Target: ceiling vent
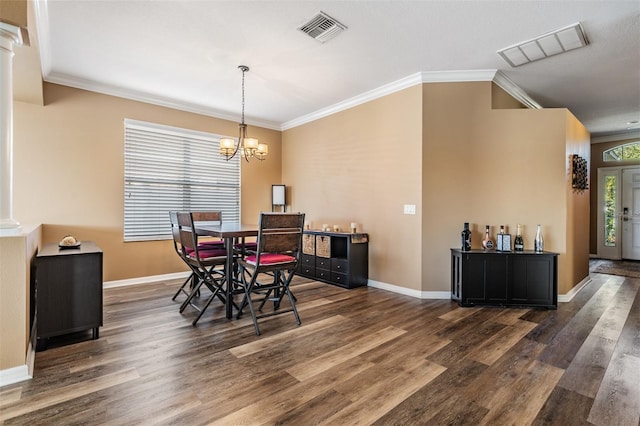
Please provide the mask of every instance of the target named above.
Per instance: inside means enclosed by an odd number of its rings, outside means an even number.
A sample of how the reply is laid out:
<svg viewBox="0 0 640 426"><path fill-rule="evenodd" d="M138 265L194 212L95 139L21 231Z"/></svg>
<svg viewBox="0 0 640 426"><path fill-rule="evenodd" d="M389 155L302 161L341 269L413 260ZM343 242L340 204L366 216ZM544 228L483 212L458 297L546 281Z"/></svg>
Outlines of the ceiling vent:
<svg viewBox="0 0 640 426"><path fill-rule="evenodd" d="M333 38L346 29L347 27L323 12L320 12L308 22L299 27L298 29L318 41L323 43Z"/></svg>
<svg viewBox="0 0 640 426"><path fill-rule="evenodd" d="M513 67L516 67L528 63L573 50L588 45L588 40L580 23L577 23L539 36L533 39L516 44L500 50L497 53L507 62Z"/></svg>

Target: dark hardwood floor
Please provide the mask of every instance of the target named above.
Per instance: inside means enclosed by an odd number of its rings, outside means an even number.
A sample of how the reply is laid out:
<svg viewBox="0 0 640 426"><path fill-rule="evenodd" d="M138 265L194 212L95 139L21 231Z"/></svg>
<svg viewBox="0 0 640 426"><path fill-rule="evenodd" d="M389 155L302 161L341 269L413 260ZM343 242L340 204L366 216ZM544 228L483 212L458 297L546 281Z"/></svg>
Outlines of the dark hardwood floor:
<svg viewBox="0 0 640 426"><path fill-rule="evenodd" d="M170 300L178 284L173 282L108 289L104 290L104 324L99 339L67 344L37 353L33 380L0 388L0 421L7 425L113 424L246 425L260 424L401 425L435 424L544 425L640 425L640 280L593 273L591 282L570 303L561 303L556 311L490 308L461 308L447 300L421 300L372 288L346 289L298 278L294 287L303 326L297 327L293 315L282 315L261 321L262 336L256 336L248 314L242 320L226 320L220 303L210 308L195 328L190 324L196 313L190 309L178 314L179 303Z"/></svg>

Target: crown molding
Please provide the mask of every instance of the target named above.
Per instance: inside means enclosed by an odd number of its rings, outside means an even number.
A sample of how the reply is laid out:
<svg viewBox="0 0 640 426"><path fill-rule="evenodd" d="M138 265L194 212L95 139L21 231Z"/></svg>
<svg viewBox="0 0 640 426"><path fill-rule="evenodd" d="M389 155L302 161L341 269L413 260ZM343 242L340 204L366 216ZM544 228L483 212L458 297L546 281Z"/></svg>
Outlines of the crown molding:
<svg viewBox="0 0 640 426"><path fill-rule="evenodd" d="M16 45L20 45L24 44L25 39L23 36L23 31L20 27L4 22L0 21L0 38L6 39L11 43Z"/></svg>
<svg viewBox="0 0 640 426"><path fill-rule="evenodd" d="M205 107L201 105L185 102L177 102L169 98L151 95L131 89L127 89L114 86L81 79L60 74L50 73L44 81L67 86L103 94L127 99L192 113L203 115L230 121L239 122L241 116L230 114L226 112ZM255 126L276 130L280 130L280 124L275 122L257 120L245 119L245 123Z"/></svg>
<svg viewBox="0 0 640 426"><path fill-rule="evenodd" d="M422 73L416 73L396 81L348 99L327 107L286 122L281 125L281 130L286 130L320 119L336 113L376 99L422 83Z"/></svg>
<svg viewBox="0 0 640 426"><path fill-rule="evenodd" d="M636 130L628 132L606 135L595 136L591 138L591 144L619 141L623 141L633 139L640 139L640 130Z"/></svg>
<svg viewBox="0 0 640 426"><path fill-rule="evenodd" d="M463 82L492 81L521 103L534 110L543 108L499 70L455 70L453 71L439 71L419 72L372 90L281 124L271 121L246 119L247 124L274 130L284 131L331 115L420 84L450 82ZM46 77L44 81L90 91L179 110L208 116L230 121L239 121L239 116L233 115L226 112L205 107L201 105L183 102L177 102L171 99L123 88L55 73L44 74L45 68L49 67L47 59L43 57L43 73ZM47 40L38 40L42 42Z"/></svg>
<svg viewBox="0 0 640 426"><path fill-rule="evenodd" d="M500 71L493 69L486 70L464 70L419 72L380 87L314 112L283 123L281 127L282 131L299 126L356 106L391 94L419 84L449 82L463 82L492 81L520 102L530 108L539 109L543 108Z"/></svg>
<svg viewBox="0 0 640 426"><path fill-rule="evenodd" d="M517 100L529 108L534 109L542 109L542 107L534 100L523 90L518 86L502 72L503 71L498 70L493 78L493 82Z"/></svg>

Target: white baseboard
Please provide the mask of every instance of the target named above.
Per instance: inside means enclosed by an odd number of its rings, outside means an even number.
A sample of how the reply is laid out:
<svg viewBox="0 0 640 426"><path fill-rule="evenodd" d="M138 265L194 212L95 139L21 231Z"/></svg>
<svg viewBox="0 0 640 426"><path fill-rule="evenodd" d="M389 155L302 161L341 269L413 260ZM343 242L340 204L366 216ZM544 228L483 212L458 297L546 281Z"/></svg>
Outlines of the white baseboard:
<svg viewBox="0 0 640 426"><path fill-rule="evenodd" d="M591 282L590 276L587 276L567 293L558 295L558 302L570 302L585 286Z"/></svg>
<svg viewBox="0 0 640 426"><path fill-rule="evenodd" d="M32 377L29 373L29 369L27 364L2 370L0 370L0 387L12 384L23 381L32 379Z"/></svg>
<svg viewBox="0 0 640 426"><path fill-rule="evenodd" d="M451 292L447 291L421 291L372 280L368 280L368 286L420 299L451 299ZM585 286L591 282L590 276L588 276L575 286L566 294L558 294L558 302L570 302Z"/></svg>
<svg viewBox="0 0 640 426"><path fill-rule="evenodd" d="M190 274L190 272L178 272L180 273L175 273L143 277L128 279L111 281L107 281L103 283L103 288L111 288L134 285L143 284L147 284L151 283L183 278L186 279Z"/></svg>
<svg viewBox="0 0 640 426"><path fill-rule="evenodd" d="M451 299L451 291L420 291L373 280L368 280L368 286L420 299ZM144 277L129 279L104 282L103 288L111 288L141 284L145 284L169 280L185 278L189 277L189 272L182 272L169 274ZM579 291L591 281L589 276L584 278L579 284L574 287L566 294L558 296L558 302L568 302L572 300Z"/></svg>
<svg viewBox="0 0 640 426"><path fill-rule="evenodd" d="M411 289L390 284L376 281L372 280L368 280L368 286L388 291L395 293L409 296L420 299L451 299L451 291L423 291Z"/></svg>

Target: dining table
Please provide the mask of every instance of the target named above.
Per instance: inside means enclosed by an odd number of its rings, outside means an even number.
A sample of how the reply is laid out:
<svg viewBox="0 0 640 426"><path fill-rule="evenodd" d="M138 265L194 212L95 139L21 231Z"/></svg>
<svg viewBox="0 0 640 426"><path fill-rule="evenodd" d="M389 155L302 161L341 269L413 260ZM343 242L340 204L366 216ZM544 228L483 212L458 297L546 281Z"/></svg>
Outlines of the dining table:
<svg viewBox="0 0 640 426"><path fill-rule="evenodd" d="M226 284L225 291L225 303L226 317L232 320L233 312L233 299L234 263L236 259L234 252L234 246L239 238L243 241L245 237L254 237L258 235L259 225L228 222L224 222L220 224L214 224L203 222L194 222L195 230L198 235L215 237L224 239L227 252L225 267Z"/></svg>

